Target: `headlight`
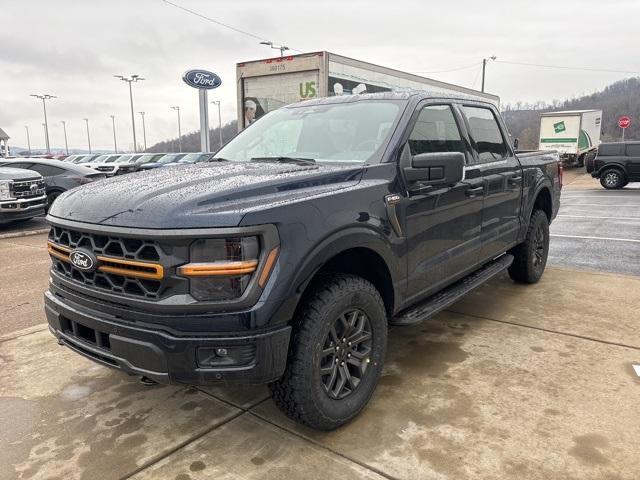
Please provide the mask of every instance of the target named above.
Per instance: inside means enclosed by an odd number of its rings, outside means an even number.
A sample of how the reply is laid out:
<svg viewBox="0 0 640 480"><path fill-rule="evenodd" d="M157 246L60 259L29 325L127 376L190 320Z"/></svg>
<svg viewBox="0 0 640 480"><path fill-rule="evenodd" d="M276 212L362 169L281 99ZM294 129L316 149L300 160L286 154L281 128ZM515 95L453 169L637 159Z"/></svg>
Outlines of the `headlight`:
<svg viewBox="0 0 640 480"><path fill-rule="evenodd" d="M253 276L258 270L260 255L260 242L257 236L197 240L190 246L190 263L178 268L178 274L190 278L190 293L196 299L202 301L221 301L237 299L242 296Z"/></svg>
<svg viewBox="0 0 640 480"><path fill-rule="evenodd" d="M11 199L10 186L11 182L9 181L0 181L0 200L6 200Z"/></svg>

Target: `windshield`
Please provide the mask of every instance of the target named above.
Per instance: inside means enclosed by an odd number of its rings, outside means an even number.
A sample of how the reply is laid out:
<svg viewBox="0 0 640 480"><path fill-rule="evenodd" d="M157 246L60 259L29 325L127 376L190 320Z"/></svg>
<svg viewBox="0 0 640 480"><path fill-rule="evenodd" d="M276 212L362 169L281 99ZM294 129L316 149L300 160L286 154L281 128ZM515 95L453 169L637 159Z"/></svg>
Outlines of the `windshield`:
<svg viewBox="0 0 640 480"><path fill-rule="evenodd" d="M201 161L202 161L212 154L196 153L191 153L186 155L177 162L182 163L195 163Z"/></svg>
<svg viewBox="0 0 640 480"><path fill-rule="evenodd" d="M114 156L111 156L104 161L104 163L113 163L121 156L117 155L112 155Z"/></svg>
<svg viewBox="0 0 640 480"><path fill-rule="evenodd" d="M126 163L131 159L132 155L121 155L116 161L116 163Z"/></svg>
<svg viewBox="0 0 640 480"><path fill-rule="evenodd" d="M98 155L90 155L88 156L83 158L77 162L75 163L87 163L95 159L101 157Z"/></svg>
<svg viewBox="0 0 640 480"><path fill-rule="evenodd" d="M164 164L176 162L184 156L184 154L168 154L157 160L157 163Z"/></svg>
<svg viewBox="0 0 640 480"><path fill-rule="evenodd" d="M216 157L234 161L248 161L254 158L275 157L288 157L313 159L318 162L348 162L361 163L373 160L381 154L381 148L386 142L399 115L403 102L366 100L358 102L303 106L280 109L266 115L242 132L216 153Z"/></svg>

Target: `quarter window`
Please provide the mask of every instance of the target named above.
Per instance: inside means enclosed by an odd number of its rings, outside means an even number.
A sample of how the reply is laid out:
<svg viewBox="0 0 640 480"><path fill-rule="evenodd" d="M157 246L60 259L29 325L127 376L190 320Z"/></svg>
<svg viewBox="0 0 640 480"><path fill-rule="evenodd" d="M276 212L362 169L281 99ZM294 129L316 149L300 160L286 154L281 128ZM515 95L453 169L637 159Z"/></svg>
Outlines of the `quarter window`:
<svg viewBox="0 0 640 480"><path fill-rule="evenodd" d="M628 144L626 147L626 155L629 156L636 157L640 157L640 144Z"/></svg>
<svg viewBox="0 0 640 480"><path fill-rule="evenodd" d="M61 168L53 166L42 164L34 164L29 168L39 173L44 177L50 177L54 176L59 175L65 172L65 170Z"/></svg>
<svg viewBox="0 0 640 480"><path fill-rule="evenodd" d="M489 162L504 159L507 155L507 149L499 127L493 112L489 109L485 108L465 106L463 110L468 121L471 135L475 142L478 153L479 162Z"/></svg>
<svg viewBox="0 0 640 480"><path fill-rule="evenodd" d="M421 111L415 125L409 137L409 145L412 155L437 152L464 152L464 148L460 133L450 106L446 105L435 105L424 107Z"/></svg>

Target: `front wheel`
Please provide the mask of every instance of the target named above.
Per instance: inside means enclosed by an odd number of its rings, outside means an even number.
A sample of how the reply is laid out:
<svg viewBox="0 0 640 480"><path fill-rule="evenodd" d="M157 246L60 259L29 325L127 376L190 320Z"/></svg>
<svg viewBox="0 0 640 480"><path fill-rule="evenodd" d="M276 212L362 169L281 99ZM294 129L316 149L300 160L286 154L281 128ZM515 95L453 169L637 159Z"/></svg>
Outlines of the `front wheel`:
<svg viewBox="0 0 640 480"><path fill-rule="evenodd" d="M538 282L542 275L546 266L549 248L549 222L545 213L541 210L535 210L531 216L525 240L514 248L511 252L514 256L514 260L508 271L511 278L516 282L532 284Z"/></svg>
<svg viewBox="0 0 640 480"><path fill-rule="evenodd" d="M623 187L625 183L625 179L623 175L619 170L615 169L608 169L603 172L600 176L600 182L602 186L606 189L618 189Z"/></svg>
<svg viewBox="0 0 640 480"><path fill-rule="evenodd" d="M296 321L286 370L282 378L270 385L275 403L286 414L295 420L314 428L324 430L332 430L346 423L356 416L367 404L378 382L385 358L387 335L387 318L383 302L377 289L369 282L358 276L342 274L337 274L316 284L312 294L308 296Z"/></svg>

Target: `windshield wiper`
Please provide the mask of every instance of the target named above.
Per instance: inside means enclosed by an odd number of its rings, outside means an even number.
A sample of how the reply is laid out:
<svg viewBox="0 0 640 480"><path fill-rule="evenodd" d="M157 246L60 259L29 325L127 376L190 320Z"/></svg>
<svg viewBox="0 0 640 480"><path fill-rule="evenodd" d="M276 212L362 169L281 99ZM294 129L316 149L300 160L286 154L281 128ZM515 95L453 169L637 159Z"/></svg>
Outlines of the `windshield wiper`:
<svg viewBox="0 0 640 480"><path fill-rule="evenodd" d="M231 160L229 160L225 158L219 157L214 157L209 159L205 161L208 162L227 162ZM191 163L193 162L188 162ZM185 163L187 163L186 161ZM194 161L193 163L195 163Z"/></svg>
<svg viewBox="0 0 640 480"><path fill-rule="evenodd" d="M301 165L313 165L316 163L314 159L310 158L295 157L275 156L273 157L255 157L251 158L251 161L262 162L270 162L291 163Z"/></svg>

